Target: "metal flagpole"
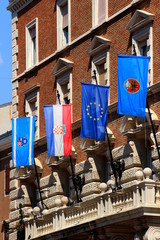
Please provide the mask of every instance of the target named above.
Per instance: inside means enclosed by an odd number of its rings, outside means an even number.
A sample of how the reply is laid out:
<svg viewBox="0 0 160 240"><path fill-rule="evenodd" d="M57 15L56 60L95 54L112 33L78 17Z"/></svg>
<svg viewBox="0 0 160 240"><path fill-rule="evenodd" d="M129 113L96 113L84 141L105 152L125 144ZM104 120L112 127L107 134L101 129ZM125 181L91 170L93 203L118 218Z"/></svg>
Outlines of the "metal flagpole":
<svg viewBox="0 0 160 240"><path fill-rule="evenodd" d="M106 130L107 139L108 143L109 153L111 164L112 170L115 178L117 189L118 187L117 174L116 173L114 165L112 153L111 149L110 142L107 130L107 127Z"/></svg>
<svg viewBox="0 0 160 240"><path fill-rule="evenodd" d="M40 185L38 175L37 167L35 162L35 158L34 160L34 164L36 176L38 188L40 196L41 204L42 204L42 208L44 208L44 205L41 193L40 189Z"/></svg>
<svg viewBox="0 0 160 240"><path fill-rule="evenodd" d="M110 142L107 130L107 129L106 127L106 132L108 144L109 151L109 155L111 163L112 170L115 178L117 188L118 188L118 184L116 172L114 166L112 153L111 149ZM97 86L98 84L96 74L96 70L93 70L94 78L95 79Z"/></svg>
<svg viewBox="0 0 160 240"><path fill-rule="evenodd" d="M78 192L75 180L75 176L73 166L72 159L70 155L70 161L72 173L72 179L76 194L77 202L79 202L79 199ZM59 104L61 104L60 99L60 95L58 89L57 92L57 96Z"/></svg>
<svg viewBox="0 0 160 240"><path fill-rule="evenodd" d="M148 100L147 102L147 107L148 111L151 124L154 137L155 141L158 154L159 159L160 161L160 154L157 140L155 131L152 119L151 114L149 107Z"/></svg>
<svg viewBox="0 0 160 240"><path fill-rule="evenodd" d="M70 155L70 161L72 173L72 179L75 190L76 194L77 202L79 203L80 202L78 193L77 186L75 180L75 175L73 167L73 165L72 160Z"/></svg>

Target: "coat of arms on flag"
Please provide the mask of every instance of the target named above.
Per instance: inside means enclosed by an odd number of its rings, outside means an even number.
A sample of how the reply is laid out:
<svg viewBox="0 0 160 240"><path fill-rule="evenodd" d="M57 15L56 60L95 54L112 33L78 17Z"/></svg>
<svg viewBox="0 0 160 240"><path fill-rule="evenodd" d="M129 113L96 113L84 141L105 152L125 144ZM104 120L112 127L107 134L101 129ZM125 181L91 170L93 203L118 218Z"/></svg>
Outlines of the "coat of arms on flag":
<svg viewBox="0 0 160 240"><path fill-rule="evenodd" d="M27 166L35 164L34 163L34 144L35 124L35 117L33 116L34 117L17 118L13 118L12 121L12 157L13 167Z"/></svg>
<svg viewBox="0 0 160 240"><path fill-rule="evenodd" d="M44 106L44 111L46 128L47 142L47 150L48 156L68 156L72 155L72 138L71 117L71 105L69 104L65 104L61 105L52 105Z"/></svg>
<svg viewBox="0 0 160 240"><path fill-rule="evenodd" d="M17 146L25 146L27 142L27 141L26 137L21 137L23 138L18 138L17 141Z"/></svg>
<svg viewBox="0 0 160 240"><path fill-rule="evenodd" d="M149 64L149 57L145 56L134 56L122 55L118 55L118 107L117 112L120 114L128 115L132 116L136 116L145 118L146 101L147 93L148 68Z"/></svg>

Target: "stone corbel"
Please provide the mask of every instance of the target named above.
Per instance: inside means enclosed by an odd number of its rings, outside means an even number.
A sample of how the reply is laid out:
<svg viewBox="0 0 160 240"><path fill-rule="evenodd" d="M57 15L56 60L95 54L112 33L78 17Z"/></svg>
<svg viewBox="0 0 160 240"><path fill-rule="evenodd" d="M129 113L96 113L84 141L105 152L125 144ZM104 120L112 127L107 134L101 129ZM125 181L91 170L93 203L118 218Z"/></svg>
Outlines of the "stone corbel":
<svg viewBox="0 0 160 240"><path fill-rule="evenodd" d="M146 232L144 238L144 240L152 240L150 239L155 240L160 240L160 226L150 226Z"/></svg>
<svg viewBox="0 0 160 240"><path fill-rule="evenodd" d="M34 182L35 174L35 167L33 164L32 166L20 167L15 170L15 178L19 180L23 180L27 179L28 180L33 180ZM42 163L41 165L40 159L39 161L36 157L35 159L35 163L37 167L37 171L39 175L41 175L43 170Z"/></svg>
<svg viewBox="0 0 160 240"><path fill-rule="evenodd" d="M81 143L81 150L88 153L88 154L90 153L100 155L105 155L107 148L108 148L107 135L105 137L105 141L98 141L91 139L83 139ZM111 147L113 146L115 142L115 138L111 130L107 127L107 130L110 142Z"/></svg>
<svg viewBox="0 0 160 240"><path fill-rule="evenodd" d="M124 116L122 122L121 121L120 132L124 135L129 136L136 135L140 138L144 138L145 134L144 133L145 130L147 134L147 136L152 137L150 136L151 128L151 124L149 116L148 109L146 109L146 118L144 119L138 117L134 117ZM156 130L157 130L160 123L160 121L154 111L150 109L152 119L155 129Z"/></svg>
<svg viewBox="0 0 160 240"><path fill-rule="evenodd" d="M63 190L61 182L60 177L58 172L53 172L53 177L55 180L56 191L59 192L63 193Z"/></svg>
<svg viewBox="0 0 160 240"><path fill-rule="evenodd" d="M70 164L70 157L68 156L56 157L58 156L50 156L52 157L47 157L46 162L46 163L49 167L53 167L59 169L64 169L68 168L68 167ZM72 145L72 160L75 160L77 157L77 153L74 147Z"/></svg>

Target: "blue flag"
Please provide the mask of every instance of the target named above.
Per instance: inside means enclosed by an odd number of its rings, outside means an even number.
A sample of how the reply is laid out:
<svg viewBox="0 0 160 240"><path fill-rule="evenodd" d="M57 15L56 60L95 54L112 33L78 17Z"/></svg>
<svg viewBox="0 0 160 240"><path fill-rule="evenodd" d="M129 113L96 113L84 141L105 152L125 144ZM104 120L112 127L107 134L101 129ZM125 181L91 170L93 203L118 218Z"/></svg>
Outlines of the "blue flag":
<svg viewBox="0 0 160 240"><path fill-rule="evenodd" d="M81 132L81 137L84 138L89 138L99 140L105 140L105 135L107 120L108 107L108 103L109 87L105 86L95 85L93 84L81 83L82 97L82 101Z"/></svg>
<svg viewBox="0 0 160 240"><path fill-rule="evenodd" d="M21 118L13 118L12 121L12 157L13 167L27 166L35 164L34 163L34 143L35 123L35 116L31 117Z"/></svg>
<svg viewBox="0 0 160 240"><path fill-rule="evenodd" d="M118 107L117 111L120 115L121 114L140 117L145 118L146 99L147 93L148 68L149 64L149 57L143 56L136 56L118 55Z"/></svg>

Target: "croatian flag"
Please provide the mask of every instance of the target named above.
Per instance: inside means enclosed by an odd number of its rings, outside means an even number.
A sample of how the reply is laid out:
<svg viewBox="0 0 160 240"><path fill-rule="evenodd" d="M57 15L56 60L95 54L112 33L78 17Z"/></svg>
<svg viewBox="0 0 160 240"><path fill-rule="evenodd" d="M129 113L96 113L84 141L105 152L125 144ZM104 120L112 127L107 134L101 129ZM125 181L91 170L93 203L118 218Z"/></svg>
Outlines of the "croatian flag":
<svg viewBox="0 0 160 240"><path fill-rule="evenodd" d="M69 104L66 104L62 105L52 105L44 106L44 111L46 128L47 144L47 150L48 156L68 156L72 155L72 138L71 117L71 105Z"/></svg>
<svg viewBox="0 0 160 240"><path fill-rule="evenodd" d="M13 118L12 121L12 157L13 167L27 166L35 164L34 163L34 144L35 124L35 116L30 116L32 117L18 118Z"/></svg>

